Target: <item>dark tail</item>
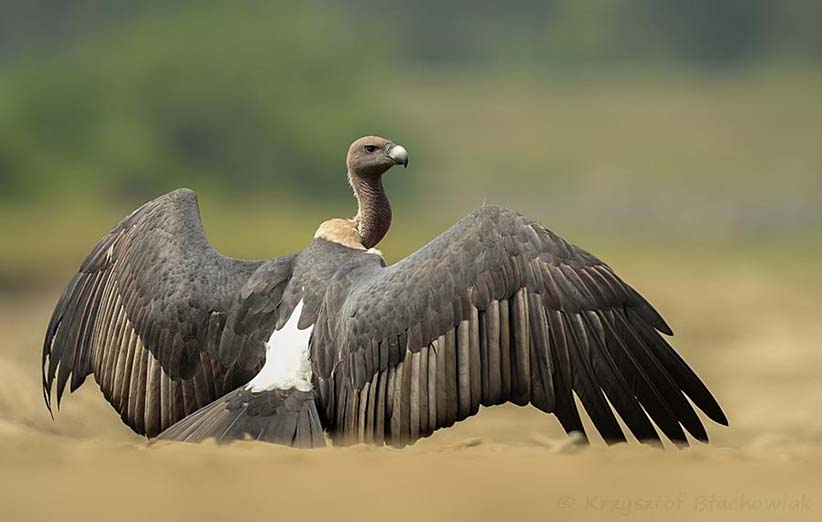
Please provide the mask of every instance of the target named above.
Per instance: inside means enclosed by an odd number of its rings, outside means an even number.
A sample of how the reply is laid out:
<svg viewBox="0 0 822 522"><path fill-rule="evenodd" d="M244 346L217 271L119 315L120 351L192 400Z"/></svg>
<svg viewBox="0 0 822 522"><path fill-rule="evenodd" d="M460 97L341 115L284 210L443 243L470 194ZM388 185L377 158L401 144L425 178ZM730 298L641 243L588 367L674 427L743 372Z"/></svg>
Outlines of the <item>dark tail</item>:
<svg viewBox="0 0 822 522"><path fill-rule="evenodd" d="M226 443L235 440L256 440L302 448L310 448L326 446L323 430L315 404L313 392L303 392L295 389L254 392L241 387L184 418L160 434L157 440L199 442L213 437L219 443Z"/></svg>

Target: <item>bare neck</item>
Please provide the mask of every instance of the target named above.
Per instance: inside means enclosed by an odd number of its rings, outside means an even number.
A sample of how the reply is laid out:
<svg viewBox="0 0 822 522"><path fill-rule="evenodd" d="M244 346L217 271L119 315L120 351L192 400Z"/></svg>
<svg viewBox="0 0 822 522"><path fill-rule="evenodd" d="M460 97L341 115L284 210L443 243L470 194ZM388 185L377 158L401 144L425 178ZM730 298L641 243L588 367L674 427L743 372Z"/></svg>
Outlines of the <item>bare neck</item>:
<svg viewBox="0 0 822 522"><path fill-rule="evenodd" d="M354 224L361 236L363 245L367 248L371 248L380 242L387 233L391 225L392 213L390 204L383 188L381 176L360 175L349 173L349 180L354 190L358 205L358 211L354 219Z"/></svg>

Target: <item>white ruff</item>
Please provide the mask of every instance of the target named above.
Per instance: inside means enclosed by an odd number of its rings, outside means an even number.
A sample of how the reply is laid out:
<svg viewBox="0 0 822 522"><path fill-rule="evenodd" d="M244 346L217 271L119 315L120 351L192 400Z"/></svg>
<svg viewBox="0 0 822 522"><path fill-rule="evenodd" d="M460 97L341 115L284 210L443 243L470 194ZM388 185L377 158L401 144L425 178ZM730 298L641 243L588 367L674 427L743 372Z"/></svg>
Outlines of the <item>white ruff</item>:
<svg viewBox="0 0 822 522"><path fill-rule="evenodd" d="M245 387L253 392L268 391L275 389L284 390L295 388L301 391L312 391L312 373L309 355L309 341L313 326L301 330L297 328L303 305L302 299L296 307L285 325L272 333L266 345L266 359L264 365L260 371Z"/></svg>

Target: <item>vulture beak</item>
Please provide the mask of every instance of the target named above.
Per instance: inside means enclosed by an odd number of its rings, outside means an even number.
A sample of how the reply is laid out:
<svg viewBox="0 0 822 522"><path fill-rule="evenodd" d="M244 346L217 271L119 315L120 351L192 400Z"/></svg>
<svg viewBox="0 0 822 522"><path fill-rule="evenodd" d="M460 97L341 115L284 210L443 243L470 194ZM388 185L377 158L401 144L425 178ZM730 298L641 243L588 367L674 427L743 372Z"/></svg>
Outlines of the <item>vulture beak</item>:
<svg viewBox="0 0 822 522"><path fill-rule="evenodd" d="M393 160L395 164L400 164L404 166L402 167L407 167L408 163L408 155L406 149L400 145L391 144L386 147L386 152L389 158Z"/></svg>

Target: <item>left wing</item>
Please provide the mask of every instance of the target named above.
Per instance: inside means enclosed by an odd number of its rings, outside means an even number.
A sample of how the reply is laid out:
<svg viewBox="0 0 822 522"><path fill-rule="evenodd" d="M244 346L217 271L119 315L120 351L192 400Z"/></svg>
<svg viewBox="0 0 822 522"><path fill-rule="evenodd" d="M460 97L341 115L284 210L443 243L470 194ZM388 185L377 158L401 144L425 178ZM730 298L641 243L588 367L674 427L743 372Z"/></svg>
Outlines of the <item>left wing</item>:
<svg viewBox="0 0 822 522"><path fill-rule="evenodd" d="M180 189L152 200L130 214L96 244L59 299L48 326L42 352L42 387L46 405L51 411L54 388L58 407L67 386L74 392L91 373L108 401L135 432L153 437L177 421L248 381L262 364L265 353L263 342L276 320L274 309L291 275L293 255L265 261L245 261L222 256L209 243L203 230L196 195L190 190Z"/></svg>
<svg viewBox="0 0 822 522"><path fill-rule="evenodd" d="M314 333L312 358L329 429L337 440L403 445L476 413L480 405L529 404L556 415L567 432L584 430L572 395L576 394L601 435L609 442L626 441L611 405L639 440L661 442L651 420L672 442L688 444L683 427L696 439L707 441L707 433L687 398L718 423L728 424L724 414L707 388L659 333L673 333L653 307L600 260L517 213L490 205L474 212L420 250L388 268L370 269L352 283L336 324Z"/></svg>

